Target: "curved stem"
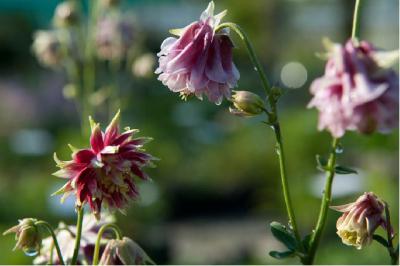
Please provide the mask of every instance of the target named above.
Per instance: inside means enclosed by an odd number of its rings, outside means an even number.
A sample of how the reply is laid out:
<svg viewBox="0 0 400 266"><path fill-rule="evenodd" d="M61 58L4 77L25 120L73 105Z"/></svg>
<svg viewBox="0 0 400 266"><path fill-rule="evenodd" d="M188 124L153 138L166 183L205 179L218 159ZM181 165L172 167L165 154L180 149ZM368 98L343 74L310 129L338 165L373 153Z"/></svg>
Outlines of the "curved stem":
<svg viewBox="0 0 400 266"><path fill-rule="evenodd" d="M122 238L122 234L121 231L117 225L110 223L112 224L106 224L102 226L99 230L96 241L95 246L95 248L93 258L93 265L97 265L99 260L100 244L103 233L108 229L112 229L113 230L115 234L117 239L119 240Z"/></svg>
<svg viewBox="0 0 400 266"><path fill-rule="evenodd" d="M71 265L76 265L79 251L80 247L80 243L82 231L82 226L83 216L84 212L83 207L79 207L78 210L77 215L76 236L74 249L73 256L71 260Z"/></svg>
<svg viewBox="0 0 400 266"><path fill-rule="evenodd" d="M219 25L215 30L215 32L216 32L224 28L229 28L235 32L240 38L244 43L247 49L250 58L252 63L253 64L256 71L259 75L260 79L265 90L267 95L269 95L271 86L256 55L253 47L247 35L237 24L229 22L227 22ZM270 104L272 100L270 96Z"/></svg>
<svg viewBox="0 0 400 266"><path fill-rule="evenodd" d="M359 25L360 22L359 17L359 9L361 0L356 0L354 11L353 17L352 32L351 37L352 39L356 38L357 35L358 37Z"/></svg>
<svg viewBox="0 0 400 266"><path fill-rule="evenodd" d="M289 222L294 233L296 239L300 248L302 249L301 239L300 235L298 231L295 217L290 197L288 182L286 175L285 159L281 131L278 119L276 100L271 94L271 87L266 75L257 57L253 47L247 35L237 24L228 22L219 25L215 30L216 32L224 28L229 28L235 32L240 38L244 43L247 49L250 58L255 70L256 70L259 75L260 79L268 97L269 104L271 108L271 112L265 111L270 120L270 123L272 123L274 129L277 146L277 152L279 160L281 180L284 198L285 203L287 212L289 218Z"/></svg>
<svg viewBox="0 0 400 266"><path fill-rule="evenodd" d="M332 185L335 173L336 157L337 155L336 150L339 143L339 139L333 138L332 143L331 150L327 166L327 176L325 186L321 203L319 215L316 227L310 239L308 253L302 261L305 264L312 264L314 259L317 248L320 240L327 217L327 213L331 200Z"/></svg>
<svg viewBox="0 0 400 266"><path fill-rule="evenodd" d="M42 226L44 227L48 230L51 235L52 236L54 245L56 249L59 260L61 265L65 265L61 251L55 234L53 229L49 223L45 221L38 221L34 224L38 226ZM52 261L52 257L51 255L51 259Z"/></svg>
<svg viewBox="0 0 400 266"><path fill-rule="evenodd" d="M385 208L386 224L387 242L388 246L387 247L389 254L391 258L391 264L393 265L397 265L398 257L397 251L395 249L393 245L393 241L392 228L390 214L388 203L384 202Z"/></svg>

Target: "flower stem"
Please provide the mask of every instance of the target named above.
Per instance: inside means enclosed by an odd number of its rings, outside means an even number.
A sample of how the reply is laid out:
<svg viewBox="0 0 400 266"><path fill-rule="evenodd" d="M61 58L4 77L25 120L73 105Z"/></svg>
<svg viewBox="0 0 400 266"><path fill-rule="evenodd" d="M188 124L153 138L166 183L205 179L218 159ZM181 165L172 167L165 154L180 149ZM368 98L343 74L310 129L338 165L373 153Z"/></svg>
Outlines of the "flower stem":
<svg viewBox="0 0 400 266"><path fill-rule="evenodd" d="M109 223L111 224L106 224L104 225L100 228L98 233L97 236L93 258L93 265L98 265L99 260L100 244L103 233L108 229L112 229L113 230L115 234L117 239L119 240L122 238L122 234L121 231L117 225L115 224Z"/></svg>
<svg viewBox="0 0 400 266"><path fill-rule="evenodd" d="M319 213L317 224L313 233L310 240L309 245L308 253L302 260L303 264L313 264L314 259L327 217L327 213L331 200L332 185L335 173L336 158L337 154L336 150L339 144L339 139L333 138L332 143L331 150L327 166L327 176L324 190Z"/></svg>
<svg viewBox="0 0 400 266"><path fill-rule="evenodd" d="M80 243L82 231L82 224L84 211L82 206L80 207L78 207L77 215L76 236L74 249L73 256L71 260L71 265L76 265L79 251L80 247Z"/></svg>
<svg viewBox="0 0 400 266"><path fill-rule="evenodd" d="M391 223L390 213L388 204L385 201L385 209L386 223L387 242L388 246L387 247L389 254L391 258L391 264L393 265L397 265L398 259L398 251L395 250L393 244L392 226Z"/></svg>
<svg viewBox="0 0 400 266"><path fill-rule="evenodd" d="M55 234L53 229L49 223L45 221L38 221L34 224L38 226L42 226L44 227L48 230L51 235L53 239L53 243L56 249L60 264L63 265L65 265L61 251ZM50 259L52 260L52 254Z"/></svg>
<svg viewBox="0 0 400 266"><path fill-rule="evenodd" d="M289 222L294 233L297 243L302 250L301 238L299 233L297 227L295 216L292 205L289 190L288 181L286 175L285 159L281 131L278 119L276 100L271 94L271 87L266 75L257 57L253 47L246 33L235 23L227 22L219 25L215 30L216 32L224 28L229 28L235 32L238 35L245 45L254 68L259 75L262 84L267 96L271 110L271 112L266 111L266 113L274 130L277 144L276 145L280 168L280 172L283 192L287 213L289 218Z"/></svg>
<svg viewBox="0 0 400 266"><path fill-rule="evenodd" d="M355 36L358 36L360 20L359 17L359 8L361 0L356 0L355 5L353 17L352 31L351 38L353 39L357 37Z"/></svg>

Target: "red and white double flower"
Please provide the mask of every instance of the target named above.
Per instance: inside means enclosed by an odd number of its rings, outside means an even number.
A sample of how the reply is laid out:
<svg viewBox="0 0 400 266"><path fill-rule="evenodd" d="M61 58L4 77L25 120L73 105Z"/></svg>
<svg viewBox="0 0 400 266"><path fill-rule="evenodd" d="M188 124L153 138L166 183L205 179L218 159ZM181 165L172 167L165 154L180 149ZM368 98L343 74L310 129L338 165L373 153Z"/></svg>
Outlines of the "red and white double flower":
<svg viewBox="0 0 400 266"><path fill-rule="evenodd" d="M101 131L100 124L96 123L91 119L91 127L90 148L80 150L73 148L72 160L68 161L60 161L55 154L55 159L57 166L62 169L53 174L56 176L69 179L67 183L59 190L53 194L63 194L63 199L71 194L75 194L76 198L76 204L79 208L87 202L95 215L99 219L102 205L104 204L111 210L116 209L123 211L130 201L137 199L139 195L135 179L136 176L143 180L149 180L148 175L143 171L143 167L148 166L153 166L152 162L155 158L143 150L142 146L151 139L147 138L132 138L133 134L139 130L126 128L124 132L120 133L119 126L119 111L104 132Z"/></svg>

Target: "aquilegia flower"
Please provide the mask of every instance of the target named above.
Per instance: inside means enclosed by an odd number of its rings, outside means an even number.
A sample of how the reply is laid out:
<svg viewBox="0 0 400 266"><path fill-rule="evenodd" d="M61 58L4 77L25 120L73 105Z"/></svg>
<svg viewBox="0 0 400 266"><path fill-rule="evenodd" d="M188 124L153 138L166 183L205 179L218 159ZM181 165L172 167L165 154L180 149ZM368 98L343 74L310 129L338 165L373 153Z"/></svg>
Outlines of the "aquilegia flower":
<svg viewBox="0 0 400 266"><path fill-rule="evenodd" d="M91 265L93 261L93 255L98 232L101 226L106 224L115 222L115 218L109 214L103 214L100 220L98 221L91 215L85 214L83 218L82 234L81 237L80 248L78 252L78 259L77 264L81 264ZM60 222L56 230L56 235L65 263L70 264L73 256L76 234L76 226L68 225L64 223ZM34 259L33 263L40 265L51 264L56 265L60 264L58 256L53 243L53 238L50 236L43 240L39 255ZM112 236L112 234L103 233L100 245L102 252L106 244Z"/></svg>
<svg viewBox="0 0 400 266"><path fill-rule="evenodd" d="M90 139L91 148L78 150L73 148L72 161L61 161L55 156L56 165L61 169L53 175L70 180L58 191L53 194L64 194L63 198L72 193L76 195L76 205L80 207L87 202L98 219L103 202L110 210L117 209L123 212L129 201L134 200L138 197L138 192L134 176L138 177L144 180L149 180L148 175L143 171L143 167L148 166L152 166L152 161L156 159L145 152L141 146L150 140L149 138L132 138L133 134L139 131L137 130L126 128L124 132L120 133L119 126L119 111L111 122L104 133L100 130L100 125L91 120L92 133Z"/></svg>
<svg viewBox="0 0 400 266"><path fill-rule="evenodd" d="M142 265L155 264L146 253L139 245L129 238L123 237L121 240L113 239L109 241L106 246L99 262L99 265Z"/></svg>
<svg viewBox="0 0 400 266"><path fill-rule="evenodd" d="M2 234L4 235L14 233L17 235L15 237L17 241L16 245L13 250L19 249L23 251L28 255L36 255L39 251L42 240L36 224L37 220L32 218L24 218L26 219L19 220L19 224L9 229Z"/></svg>
<svg viewBox="0 0 400 266"><path fill-rule="evenodd" d="M398 52L385 52L378 50L368 43L364 41L359 43L354 40L348 40L344 47L340 44L328 44L329 53L324 76L317 79L312 83L310 91L314 96L308 106L317 108L319 111L319 130L326 129L335 137L339 137L343 136L346 130L356 130L362 133L371 133L375 131L383 132L387 132L398 126L398 116L399 92L398 75L390 68L388 63L396 61L392 59L398 58Z"/></svg>
<svg viewBox="0 0 400 266"><path fill-rule="evenodd" d="M32 47L33 51L40 63L46 66L53 67L57 67L60 65L63 58L62 49L62 45L59 39L56 31L47 31L41 30L34 33L34 41Z"/></svg>
<svg viewBox="0 0 400 266"><path fill-rule="evenodd" d="M231 88L235 87L239 78L239 73L232 60L232 51L233 45L230 39L228 31L224 31L214 32L226 12L226 10L214 16L214 3L211 1L206 10L202 13L199 21L193 23L182 29L170 31L174 34L178 35L178 38L169 37L161 44L161 50L158 54L159 58L159 66L155 73L161 75L157 78L173 92L179 92L183 98L193 94L201 100L204 93L212 103L220 104L224 96L229 99L231 92Z"/></svg>
<svg viewBox="0 0 400 266"><path fill-rule="evenodd" d="M338 206L331 206L332 209L343 213L341 217L337 221L337 234L341 237L343 244L354 246L359 249L371 243L374 231L380 226L386 227L386 222L383 216L385 207L383 202L379 200L375 194L371 192L366 192L355 201L356 202Z"/></svg>
<svg viewBox="0 0 400 266"><path fill-rule="evenodd" d="M135 38L135 31L133 23L128 19L124 17L118 16L105 16L98 21L95 34L95 43L97 55L100 59L109 60L119 60L123 58L128 53L129 49L133 46Z"/></svg>

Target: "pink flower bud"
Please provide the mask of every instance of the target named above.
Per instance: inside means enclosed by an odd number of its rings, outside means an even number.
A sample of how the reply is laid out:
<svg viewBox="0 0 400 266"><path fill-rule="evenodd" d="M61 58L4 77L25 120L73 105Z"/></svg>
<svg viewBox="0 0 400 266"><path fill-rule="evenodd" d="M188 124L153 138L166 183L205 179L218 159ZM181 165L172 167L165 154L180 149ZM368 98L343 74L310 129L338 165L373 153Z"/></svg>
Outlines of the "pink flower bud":
<svg viewBox="0 0 400 266"><path fill-rule="evenodd" d="M72 160L68 161L61 161L55 155L55 160L60 170L53 174L56 176L68 179L68 182L58 191L53 194L64 194L63 198L72 193L76 195L76 205L81 206L87 202L98 219L100 216L100 212L103 202L111 209L117 209L123 212L125 208L131 200L135 200L139 195L134 176L144 180L149 180L149 178L143 170L144 166L152 166L152 161L156 159L142 149L143 145L151 139L147 138L132 138L133 134L139 131L127 128L124 132L120 133L119 126L119 111L104 132L101 131L100 125L91 120L92 133L90 139L91 148L87 149L77 149L73 148Z"/></svg>
<svg viewBox="0 0 400 266"><path fill-rule="evenodd" d="M132 240L124 236L122 240L110 240L107 244L99 262L99 265L146 265L148 261L152 264L154 264L150 258L140 246Z"/></svg>
<svg viewBox="0 0 400 266"><path fill-rule="evenodd" d="M232 51L233 45L230 39L228 31L215 32L216 28L226 12L226 10L214 16L214 3L211 1L207 8L202 14L199 21L193 23L182 29L170 31L179 38L169 37L161 44L161 50L158 54L159 58L159 67L155 73L159 75L158 79L172 91L177 92L184 96L193 95L201 99L204 93L210 101L220 105L224 96L228 99L230 98L230 89L236 86L239 77L239 73L232 60Z"/></svg>
<svg viewBox="0 0 400 266"><path fill-rule="evenodd" d="M343 136L346 130L356 130L362 133L371 133L375 131L383 132L387 132L398 126L398 101L399 94L398 75L392 70L388 68L388 62L394 62L393 58L398 58L398 53L388 52L383 52L376 49L370 44L363 41L359 43L353 40L348 40L344 47L340 44L328 44L329 52L324 76L317 79L311 84L311 92L314 96L308 106L317 108L319 112L319 130L327 129L336 138Z"/></svg>
<svg viewBox="0 0 400 266"><path fill-rule="evenodd" d="M343 244L355 246L358 250L371 243L374 232L379 226L385 227L386 223L385 219L383 217L385 207L383 202L379 200L375 194L371 192L366 192L355 201L356 202L338 206L331 206L330 208L343 213L337 221L336 228L337 226L337 234L341 237Z"/></svg>

